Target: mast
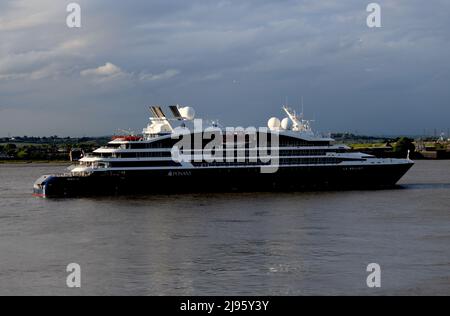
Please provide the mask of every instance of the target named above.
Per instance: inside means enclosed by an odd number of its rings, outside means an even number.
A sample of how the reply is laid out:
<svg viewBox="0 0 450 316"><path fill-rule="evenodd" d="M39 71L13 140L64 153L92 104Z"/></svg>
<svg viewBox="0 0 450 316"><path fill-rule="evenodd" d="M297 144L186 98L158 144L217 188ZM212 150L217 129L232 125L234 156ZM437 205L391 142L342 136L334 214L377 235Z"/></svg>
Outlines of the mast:
<svg viewBox="0 0 450 316"><path fill-rule="evenodd" d="M303 132L311 134L313 133L311 129L311 120L306 120L303 118L303 114L299 117L294 110L293 110L287 106L283 106L283 109L286 113L293 124L292 130L295 131L299 132Z"/></svg>

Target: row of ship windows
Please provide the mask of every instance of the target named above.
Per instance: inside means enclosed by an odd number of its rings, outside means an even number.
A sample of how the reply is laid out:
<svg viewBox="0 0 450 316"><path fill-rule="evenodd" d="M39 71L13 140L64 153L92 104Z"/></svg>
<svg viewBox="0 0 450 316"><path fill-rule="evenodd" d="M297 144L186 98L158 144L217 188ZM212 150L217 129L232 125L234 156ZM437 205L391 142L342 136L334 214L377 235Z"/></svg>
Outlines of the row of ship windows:
<svg viewBox="0 0 450 316"><path fill-rule="evenodd" d="M108 146L105 148L112 149L153 149L170 148L174 146L165 146L161 144L148 145L144 144L126 144L128 145L114 146ZM330 146L330 144L328 143L311 144L309 143L300 144L294 143L286 143L282 144L278 144L275 146L280 147L317 147ZM236 145L234 146L230 146L226 148L253 148L256 146L240 146ZM268 144L266 145L269 147L272 145Z"/></svg>
<svg viewBox="0 0 450 316"><path fill-rule="evenodd" d="M152 149L167 148L171 148L178 142L177 141L173 142L166 142L144 143L140 143L118 144L109 144L106 148L117 149ZM322 142L322 141L313 142L301 141L280 141L276 146L283 147L292 147L307 146L311 147L324 146L329 146L330 142L326 141ZM253 147L253 145L251 146L247 143L245 146L246 148ZM267 146L271 146L271 141L267 142ZM206 143L202 145L204 147L208 144ZM235 143L234 147L239 147Z"/></svg>
<svg viewBox="0 0 450 316"><path fill-rule="evenodd" d="M151 152L129 153L107 153L97 154L96 156L103 158L163 158L172 157L171 152L168 151L164 152ZM279 155L282 156L310 156L315 155L319 156L321 155L325 155L329 152L338 153L344 153L347 151L343 149L341 150L332 149L334 150L280 150ZM252 151L246 150L244 154L246 156L254 155ZM235 157L243 154L244 153L235 151ZM212 152L213 156L215 153L213 150Z"/></svg>
<svg viewBox="0 0 450 316"><path fill-rule="evenodd" d="M271 165L290 165L313 164L336 164L344 161L344 159L330 158L304 158L302 159L280 159L280 161L260 162L248 162L250 161L242 162L193 162L192 164L197 167L230 166L248 166ZM148 161L146 162L117 162L109 163L109 167L113 168L152 167L179 167L182 165L173 161L156 161L154 162Z"/></svg>
<svg viewBox="0 0 450 316"><path fill-rule="evenodd" d="M272 161L263 163L259 161L257 162L252 161L232 162L227 161L223 162L193 162L193 166L217 166L250 165L271 165L275 164L286 165L309 164L335 164L339 163L343 161L342 159L332 158L302 158L300 159L280 159L279 161L273 160Z"/></svg>

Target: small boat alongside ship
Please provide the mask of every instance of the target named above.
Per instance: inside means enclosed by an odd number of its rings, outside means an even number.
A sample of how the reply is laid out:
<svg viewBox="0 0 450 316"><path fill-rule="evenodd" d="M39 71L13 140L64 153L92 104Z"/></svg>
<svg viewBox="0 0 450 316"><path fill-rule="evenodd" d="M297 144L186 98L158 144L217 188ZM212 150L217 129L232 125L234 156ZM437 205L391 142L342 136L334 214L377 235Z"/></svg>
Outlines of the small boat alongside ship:
<svg viewBox="0 0 450 316"><path fill-rule="evenodd" d="M409 159L385 159L362 153L352 152L348 146L334 143L333 139L320 136L312 131L310 122L287 106L282 107L286 117L282 120L271 118L266 129L222 129L214 122L198 128L199 120L195 119L194 108L177 106L169 106L170 118L159 105L151 107L152 116L148 125L140 136L132 135L115 136L108 144L85 156L65 174L44 175L34 183L34 195L42 197L68 197L106 195L225 191L294 191L308 189L357 189L393 187L415 163ZM180 136L184 140L180 148Z"/></svg>

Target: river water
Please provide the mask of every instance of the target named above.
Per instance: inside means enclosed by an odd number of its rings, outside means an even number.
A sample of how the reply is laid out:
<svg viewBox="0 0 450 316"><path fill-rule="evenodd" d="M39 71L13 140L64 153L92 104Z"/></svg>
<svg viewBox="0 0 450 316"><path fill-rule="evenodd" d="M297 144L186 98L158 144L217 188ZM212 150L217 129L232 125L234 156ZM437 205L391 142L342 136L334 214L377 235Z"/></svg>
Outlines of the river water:
<svg viewBox="0 0 450 316"><path fill-rule="evenodd" d="M62 165L0 165L0 295L309 295L365 295L390 294L395 295L450 294L450 161L419 161L403 179L398 189L374 191L221 194L99 198L53 200L36 198L31 195L32 184L40 175L63 171ZM66 268L71 262L81 265L81 289L68 289ZM366 279L369 274L366 270L368 263L378 263L381 268L381 289L367 288Z"/></svg>

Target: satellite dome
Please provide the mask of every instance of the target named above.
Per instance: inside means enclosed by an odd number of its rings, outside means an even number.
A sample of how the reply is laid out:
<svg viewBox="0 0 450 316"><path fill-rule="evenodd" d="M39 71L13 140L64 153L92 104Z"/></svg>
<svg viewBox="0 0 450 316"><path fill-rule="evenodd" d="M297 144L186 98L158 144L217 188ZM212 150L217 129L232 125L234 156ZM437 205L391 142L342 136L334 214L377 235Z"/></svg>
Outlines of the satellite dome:
<svg viewBox="0 0 450 316"><path fill-rule="evenodd" d="M195 117L195 110L191 107L183 107L179 109L179 111L182 117L187 120L193 120Z"/></svg>
<svg viewBox="0 0 450 316"><path fill-rule="evenodd" d="M292 127L292 121L288 118L284 118L281 122L281 128L285 130L290 130Z"/></svg>
<svg viewBox="0 0 450 316"><path fill-rule="evenodd" d="M280 128L281 123L279 119L275 117L271 117L273 118L270 118L268 122L268 126L270 130L276 130Z"/></svg>

